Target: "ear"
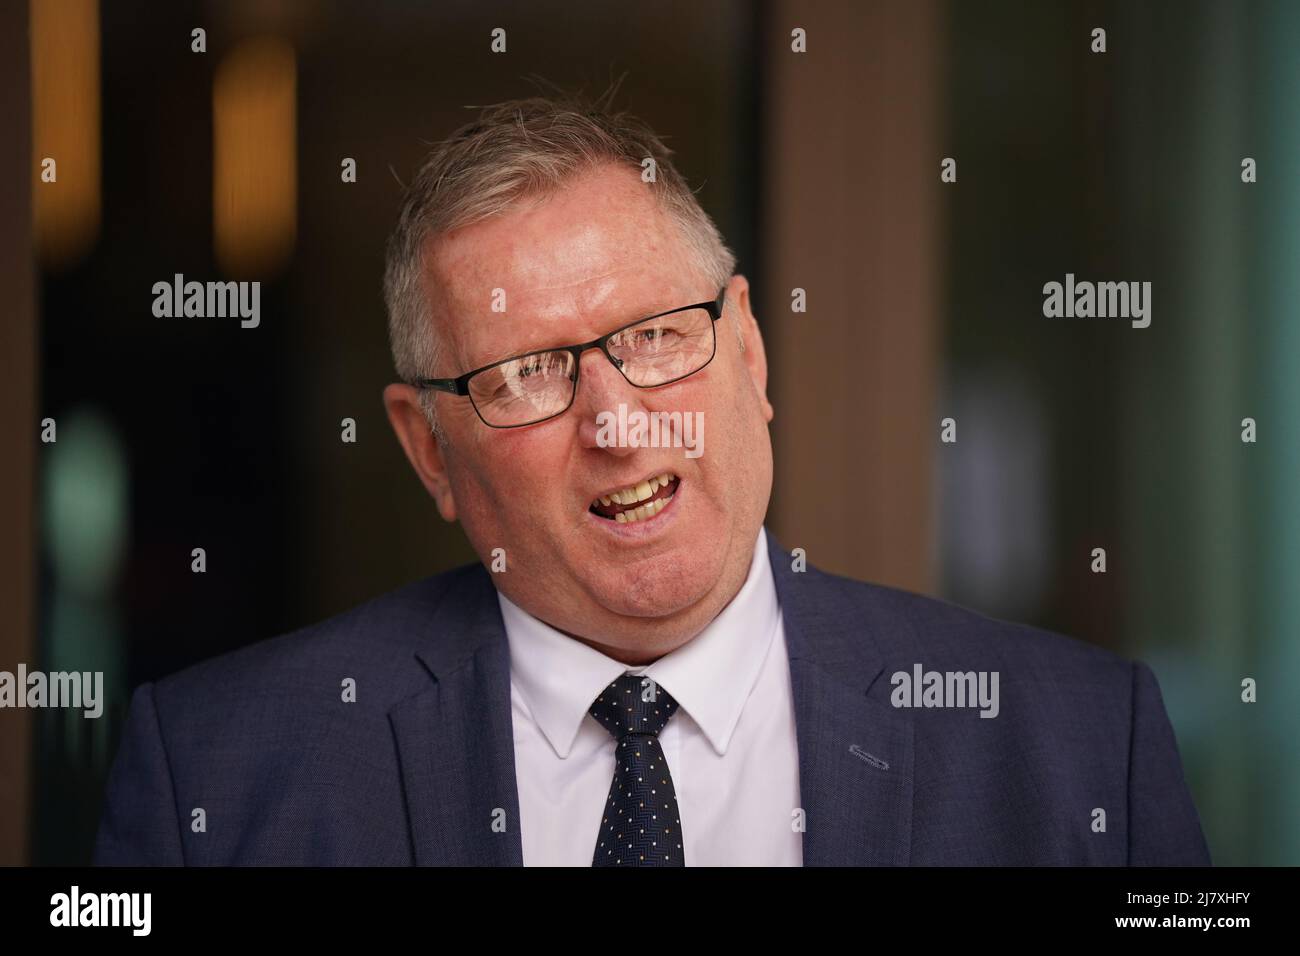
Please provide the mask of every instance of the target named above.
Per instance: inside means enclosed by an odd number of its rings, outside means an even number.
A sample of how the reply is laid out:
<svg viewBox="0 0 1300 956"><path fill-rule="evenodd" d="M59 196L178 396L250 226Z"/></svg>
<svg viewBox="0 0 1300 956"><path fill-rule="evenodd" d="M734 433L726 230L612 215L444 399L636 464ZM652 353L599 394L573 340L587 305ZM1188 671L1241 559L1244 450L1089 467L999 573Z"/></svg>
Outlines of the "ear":
<svg viewBox="0 0 1300 956"><path fill-rule="evenodd" d="M758 397L766 421L770 423L774 416L774 410L766 394L768 371L763 340L753 311L747 278L741 275L734 275L729 285L726 298L728 311L734 310L734 320L738 322L744 347L742 357Z"/></svg>
<svg viewBox="0 0 1300 956"><path fill-rule="evenodd" d="M390 384L384 389L383 398L389 422L408 459L427 491L434 500L441 515L447 522L456 521L456 510L442 449L419 405L417 388L404 384Z"/></svg>

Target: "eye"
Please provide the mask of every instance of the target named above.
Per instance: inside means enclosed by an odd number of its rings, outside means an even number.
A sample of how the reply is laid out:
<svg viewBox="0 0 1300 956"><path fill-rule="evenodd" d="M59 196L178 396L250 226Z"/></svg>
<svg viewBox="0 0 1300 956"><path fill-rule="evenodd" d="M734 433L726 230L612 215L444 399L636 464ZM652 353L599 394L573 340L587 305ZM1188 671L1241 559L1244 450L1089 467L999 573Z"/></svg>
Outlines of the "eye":
<svg viewBox="0 0 1300 956"><path fill-rule="evenodd" d="M644 347L661 348L673 342L678 336L678 330L668 325L656 325L633 330L627 345L633 348Z"/></svg>

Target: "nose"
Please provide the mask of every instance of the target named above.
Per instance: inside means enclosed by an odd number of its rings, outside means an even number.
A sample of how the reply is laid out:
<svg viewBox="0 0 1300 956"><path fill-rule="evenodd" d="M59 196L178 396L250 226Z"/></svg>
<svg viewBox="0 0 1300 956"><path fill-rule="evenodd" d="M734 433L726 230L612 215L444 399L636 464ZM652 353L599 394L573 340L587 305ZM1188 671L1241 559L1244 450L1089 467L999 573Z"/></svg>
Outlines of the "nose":
<svg viewBox="0 0 1300 956"><path fill-rule="evenodd" d="M580 416L579 437L583 448L600 449L618 457L625 457L637 450L633 447L620 447L617 442L617 427L601 428L601 421L610 418L616 422L619 415L619 404L627 405L627 414L643 409L641 391L630 384L599 349L593 349L580 356L580 373L574 411Z"/></svg>

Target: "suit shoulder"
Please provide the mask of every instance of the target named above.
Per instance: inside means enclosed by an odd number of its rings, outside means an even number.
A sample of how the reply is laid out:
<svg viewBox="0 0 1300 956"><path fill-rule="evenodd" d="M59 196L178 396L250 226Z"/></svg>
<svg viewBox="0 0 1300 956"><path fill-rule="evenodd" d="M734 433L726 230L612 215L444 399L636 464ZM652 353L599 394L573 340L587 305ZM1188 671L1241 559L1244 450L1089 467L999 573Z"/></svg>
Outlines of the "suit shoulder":
<svg viewBox="0 0 1300 956"><path fill-rule="evenodd" d="M1038 671L1123 681L1126 693L1132 680L1133 664L1112 651L1070 636L1031 625L998 619L950 601L894 587L818 572L847 606L856 607L883 655L889 660L908 659L927 662L923 655L960 661L993 661L985 669L1003 664L1013 673L1028 675Z"/></svg>
<svg viewBox="0 0 1300 956"><path fill-rule="evenodd" d="M409 665L415 649L429 637L429 621L443 601L469 593L483 572L480 565L467 565L451 571L415 581L314 624L207 659L157 681L154 689L159 710L203 712L205 704L226 707L231 700L247 699L291 701L326 690L337 701L341 681L349 676L370 692L358 695L358 700L382 705L400 697L415 673ZM382 688L383 701L373 692Z"/></svg>

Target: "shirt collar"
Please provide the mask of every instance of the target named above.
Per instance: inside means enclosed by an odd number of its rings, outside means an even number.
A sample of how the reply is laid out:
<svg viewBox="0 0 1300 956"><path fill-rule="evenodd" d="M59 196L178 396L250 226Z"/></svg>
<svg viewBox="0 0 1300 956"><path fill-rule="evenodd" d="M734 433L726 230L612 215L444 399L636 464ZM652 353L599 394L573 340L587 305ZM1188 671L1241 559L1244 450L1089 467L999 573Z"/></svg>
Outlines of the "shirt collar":
<svg viewBox="0 0 1300 956"><path fill-rule="evenodd" d="M756 682L780 622L780 611L766 547L765 531L760 528L747 578L736 596L700 634L664 657L644 667L630 667L555 629L520 608L497 591L510 649L512 680L556 754L562 759L568 756L588 708L599 692L624 673L647 676L668 692L701 728L718 755L725 755L746 702Z"/></svg>

